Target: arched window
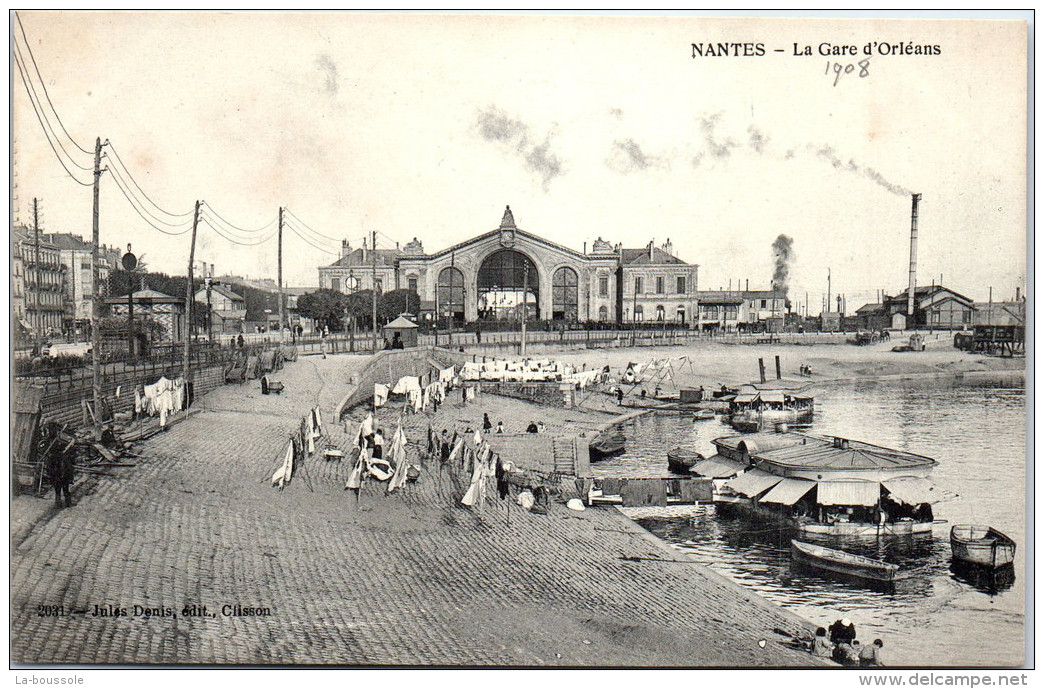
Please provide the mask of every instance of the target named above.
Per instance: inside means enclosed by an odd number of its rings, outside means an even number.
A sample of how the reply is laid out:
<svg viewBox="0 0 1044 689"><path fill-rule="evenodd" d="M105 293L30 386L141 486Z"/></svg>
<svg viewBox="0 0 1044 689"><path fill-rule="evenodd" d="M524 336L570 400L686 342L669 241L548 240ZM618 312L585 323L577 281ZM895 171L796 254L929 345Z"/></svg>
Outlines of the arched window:
<svg viewBox="0 0 1044 689"><path fill-rule="evenodd" d="M598 318L600 322L604 322L608 320L608 311L607 306L603 305L599 307L598 314Z"/></svg>
<svg viewBox="0 0 1044 689"><path fill-rule="evenodd" d="M665 321L665 310L663 305L657 305L656 310L656 320L660 322Z"/></svg>
<svg viewBox="0 0 1044 689"><path fill-rule="evenodd" d="M512 249L503 249L493 253L482 262L478 272L478 306L480 318L502 320L520 320L524 304L528 318L539 318L539 277L535 263L526 255Z"/></svg>
<svg viewBox="0 0 1044 689"><path fill-rule="evenodd" d="M578 314L578 277L576 271L568 267L563 267L554 272L552 286L552 316L554 320L576 321Z"/></svg>
<svg viewBox="0 0 1044 689"><path fill-rule="evenodd" d="M686 322L685 318L686 314L686 310L684 306L678 306L676 311L677 315L677 321L683 324Z"/></svg>
<svg viewBox="0 0 1044 689"><path fill-rule="evenodd" d="M644 319L643 306L637 305L634 309L634 320L637 322L642 322Z"/></svg>
<svg viewBox="0 0 1044 689"><path fill-rule="evenodd" d="M454 267L448 267L439 272L437 291L437 299L438 319L450 319L459 323L464 321L464 277L462 272Z"/></svg>

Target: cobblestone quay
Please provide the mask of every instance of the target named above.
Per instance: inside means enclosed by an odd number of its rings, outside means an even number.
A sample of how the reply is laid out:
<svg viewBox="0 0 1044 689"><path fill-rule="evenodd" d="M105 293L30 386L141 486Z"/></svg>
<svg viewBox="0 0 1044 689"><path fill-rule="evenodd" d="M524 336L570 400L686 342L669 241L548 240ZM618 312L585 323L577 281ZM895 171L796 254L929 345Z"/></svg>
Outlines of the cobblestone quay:
<svg viewBox="0 0 1044 689"><path fill-rule="evenodd" d="M359 498L342 488L352 465L312 458L282 493L268 484L286 439L306 410L317 403L329 416L366 358L345 356L291 362L279 375L287 387L282 396L261 396L258 381L219 388L197 402L204 410L147 442L140 464L100 483L70 509L39 511L36 498L18 497L12 507L19 529L13 536L11 559L11 658L14 663L313 664L382 665L781 666L812 664L807 655L781 645L785 638L773 629L806 632L808 624L675 553L611 508L575 513L556 503L549 515L535 515L497 501L472 510L459 505L464 479L426 464L421 480L390 496L384 484L367 483ZM337 424L328 423L330 442L346 448L350 441ZM35 510L43 515L27 526L17 515Z"/></svg>

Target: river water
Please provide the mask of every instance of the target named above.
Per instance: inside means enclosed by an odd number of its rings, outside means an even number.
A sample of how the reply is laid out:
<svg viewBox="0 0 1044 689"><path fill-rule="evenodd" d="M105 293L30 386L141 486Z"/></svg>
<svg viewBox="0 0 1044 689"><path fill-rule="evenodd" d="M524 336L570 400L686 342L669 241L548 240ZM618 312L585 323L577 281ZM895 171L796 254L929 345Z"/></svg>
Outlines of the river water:
<svg viewBox="0 0 1044 689"><path fill-rule="evenodd" d="M645 528L721 574L823 627L842 616L851 618L863 643L882 638L885 662L890 665L1018 665L1024 663L1026 514L1026 412L1024 379L1021 375L960 380L930 378L821 384L814 389L817 410L810 432L848 437L930 456L938 461L931 481L959 496L934 507L935 517L949 523L936 525L933 535L874 538L828 538L815 541L898 564L907 577L885 591L791 566L788 532L767 522L715 515L713 506L701 506L684 517L638 518ZM667 476L666 451L680 444L710 456L714 451L711 439L735 433L718 420L696 422L687 414L657 412L621 425L627 439L625 455L593 465L595 475L632 476ZM983 577L973 572L951 570L949 526L958 523L990 524L1014 538L1018 545L1014 569L999 577Z"/></svg>

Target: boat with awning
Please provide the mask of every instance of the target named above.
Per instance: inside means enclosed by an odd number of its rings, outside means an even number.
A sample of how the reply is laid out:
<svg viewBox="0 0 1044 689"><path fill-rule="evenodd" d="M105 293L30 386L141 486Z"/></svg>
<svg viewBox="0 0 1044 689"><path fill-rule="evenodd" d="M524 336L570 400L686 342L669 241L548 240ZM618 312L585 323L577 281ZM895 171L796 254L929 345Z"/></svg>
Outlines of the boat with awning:
<svg viewBox="0 0 1044 689"><path fill-rule="evenodd" d="M762 389L754 385L742 386L729 406L730 423L735 429L744 432L756 432L774 428L780 424L795 425L808 424L812 422L814 414L814 398L802 389Z"/></svg>
<svg viewBox="0 0 1044 689"><path fill-rule="evenodd" d="M716 483L715 501L726 510L739 509L784 522L805 533L845 535L907 534L929 532L934 522L932 505L955 496L932 484L927 476L937 462L928 457L845 438L792 432L777 432L722 438L714 441L719 453L693 467L694 474L717 479L728 470L736 472Z"/></svg>

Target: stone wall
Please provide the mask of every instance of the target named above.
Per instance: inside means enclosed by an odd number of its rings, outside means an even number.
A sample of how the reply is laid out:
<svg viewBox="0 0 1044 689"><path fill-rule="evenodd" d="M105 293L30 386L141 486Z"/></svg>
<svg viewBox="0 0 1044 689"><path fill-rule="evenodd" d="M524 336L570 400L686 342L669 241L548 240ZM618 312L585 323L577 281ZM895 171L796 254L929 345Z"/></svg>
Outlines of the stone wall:
<svg viewBox="0 0 1044 689"><path fill-rule="evenodd" d="M122 412L133 411L135 386L155 383L161 376L173 379L182 375L181 364L172 364L168 370L119 374L103 381L101 389L102 396L110 406L113 412ZM78 389L47 396L42 402L42 417L44 422L51 421L76 427L83 424L83 400L93 401L93 392L91 386ZM196 398L224 384L223 373L225 365L215 364L190 372L190 379L194 385L194 394ZM115 393L117 387L121 387L121 396L116 398ZM257 385L257 381L247 381L246 385L253 383Z"/></svg>
<svg viewBox="0 0 1044 689"><path fill-rule="evenodd" d="M353 384L335 411L335 418L340 419L344 412L373 398L374 383L394 384L401 376L419 376L431 373L434 369L432 362L442 367L453 365L459 366L472 358L463 354L433 347L416 347L399 350L383 350L374 355L366 366L353 377Z"/></svg>

